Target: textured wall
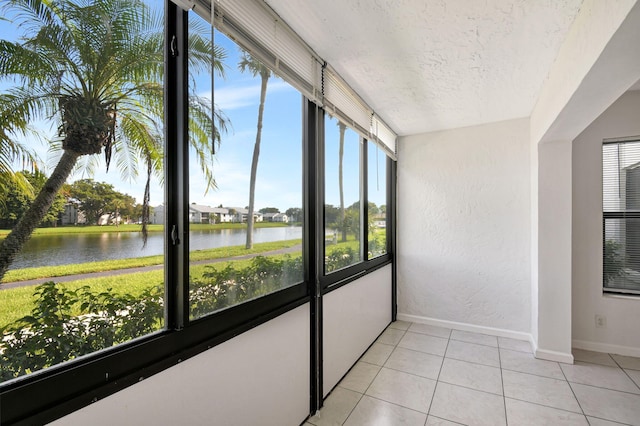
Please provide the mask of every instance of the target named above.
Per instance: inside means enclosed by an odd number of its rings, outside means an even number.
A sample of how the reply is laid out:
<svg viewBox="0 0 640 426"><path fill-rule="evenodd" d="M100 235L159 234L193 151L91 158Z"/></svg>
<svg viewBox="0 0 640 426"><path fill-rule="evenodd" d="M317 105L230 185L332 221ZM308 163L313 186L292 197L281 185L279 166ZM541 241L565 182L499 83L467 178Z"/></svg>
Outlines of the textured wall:
<svg viewBox="0 0 640 426"><path fill-rule="evenodd" d="M399 140L398 187L398 313L530 333L530 156L528 118L407 137Z"/></svg>
<svg viewBox="0 0 640 426"><path fill-rule="evenodd" d="M640 121L637 116L640 109L640 91L634 91L626 94L619 99L575 139L573 145L573 223L572 302L573 309L572 322L572 336L575 347L640 356L640 334L637 329L640 322L640 298L624 298L602 295L602 139L640 135ZM606 327L595 328L595 314L606 316Z"/></svg>

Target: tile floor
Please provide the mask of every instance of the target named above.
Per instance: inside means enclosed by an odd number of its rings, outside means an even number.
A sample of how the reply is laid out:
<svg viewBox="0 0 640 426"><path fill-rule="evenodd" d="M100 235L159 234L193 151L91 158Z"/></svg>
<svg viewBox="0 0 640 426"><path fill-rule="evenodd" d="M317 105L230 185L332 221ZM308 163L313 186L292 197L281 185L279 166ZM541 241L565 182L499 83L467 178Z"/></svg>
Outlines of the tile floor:
<svg viewBox="0 0 640 426"><path fill-rule="evenodd" d="M640 425L640 359L574 349L575 365L570 365L534 359L528 342L413 323L399 321L391 324L331 393L320 412L307 420L306 426L345 425L508 425L589 425L593 426Z"/></svg>

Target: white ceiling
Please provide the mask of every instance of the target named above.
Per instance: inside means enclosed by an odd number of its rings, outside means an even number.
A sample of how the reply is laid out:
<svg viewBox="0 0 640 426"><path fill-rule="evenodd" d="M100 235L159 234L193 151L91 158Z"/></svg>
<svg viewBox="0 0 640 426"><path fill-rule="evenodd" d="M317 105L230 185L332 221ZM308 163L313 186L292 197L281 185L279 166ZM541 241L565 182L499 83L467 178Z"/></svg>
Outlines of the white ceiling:
<svg viewBox="0 0 640 426"><path fill-rule="evenodd" d="M473 125L529 116L551 65L579 10L583 0L265 0L321 57L327 61L398 134L405 135Z"/></svg>

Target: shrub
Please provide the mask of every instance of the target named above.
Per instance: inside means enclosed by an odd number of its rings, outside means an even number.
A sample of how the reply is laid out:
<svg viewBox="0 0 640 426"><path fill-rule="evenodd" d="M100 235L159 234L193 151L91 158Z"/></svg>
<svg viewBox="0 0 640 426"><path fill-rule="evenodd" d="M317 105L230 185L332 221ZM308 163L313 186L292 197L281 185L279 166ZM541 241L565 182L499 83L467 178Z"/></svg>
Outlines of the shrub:
<svg viewBox="0 0 640 426"><path fill-rule="evenodd" d="M621 253L622 245L614 240L606 240L604 247L604 261L603 278L605 286L610 286L615 278L625 276L624 266L626 262L623 254Z"/></svg>
<svg viewBox="0 0 640 426"><path fill-rule="evenodd" d="M209 266L201 279L191 279L190 295L191 317L197 317L261 296L265 295L286 287L302 280L303 274L303 266L302 257L293 258L286 256L282 259L259 256L253 259L250 266L239 270L231 263L223 269L219 270Z"/></svg>
<svg viewBox="0 0 640 426"><path fill-rule="evenodd" d="M369 258L377 257L386 253L386 234L382 233L370 233L369 236L368 246L369 252Z"/></svg>
<svg viewBox="0 0 640 426"><path fill-rule="evenodd" d="M162 328L164 321L163 285L159 285L145 290L141 295L117 294L110 289L101 293L92 292L88 285L72 291L51 281L36 287L34 295L36 299L32 312L3 328L0 343L0 381L4 381L74 359L81 356L146 335ZM207 267L201 278L193 279L190 284L190 313L192 317L197 317L280 290L302 280L303 274L303 260L301 256L280 258L258 256L253 259L248 267L237 269L232 262L224 268ZM359 259L359 254L350 247L336 249L326 257L327 272L333 271L352 264Z"/></svg>
<svg viewBox="0 0 640 426"><path fill-rule="evenodd" d="M31 314L20 319L2 329L2 340L0 344L0 359L2 367L0 374L2 381L43 369L132 339L153 332L162 326L164 313L162 291L158 286L144 291L142 295L134 297L128 294L121 295L115 294L110 290L100 293L92 293L87 285L74 291L58 285L51 281L37 286L35 294L36 304Z"/></svg>
<svg viewBox="0 0 640 426"><path fill-rule="evenodd" d="M340 247L332 250L325 258L325 269L327 273L329 273L343 268L353 264L359 261L360 257L359 252L355 251L352 247Z"/></svg>

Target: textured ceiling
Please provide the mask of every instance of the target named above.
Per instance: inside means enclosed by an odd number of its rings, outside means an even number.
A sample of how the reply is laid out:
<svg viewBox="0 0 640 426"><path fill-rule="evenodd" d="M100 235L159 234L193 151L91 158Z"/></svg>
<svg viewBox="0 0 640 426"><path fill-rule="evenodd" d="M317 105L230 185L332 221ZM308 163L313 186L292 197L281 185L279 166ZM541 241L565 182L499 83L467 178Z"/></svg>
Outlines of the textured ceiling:
<svg viewBox="0 0 640 426"><path fill-rule="evenodd" d="M331 64L362 98L400 135L406 135L530 116L549 69L579 10L583 0L265 0L321 57Z"/></svg>

